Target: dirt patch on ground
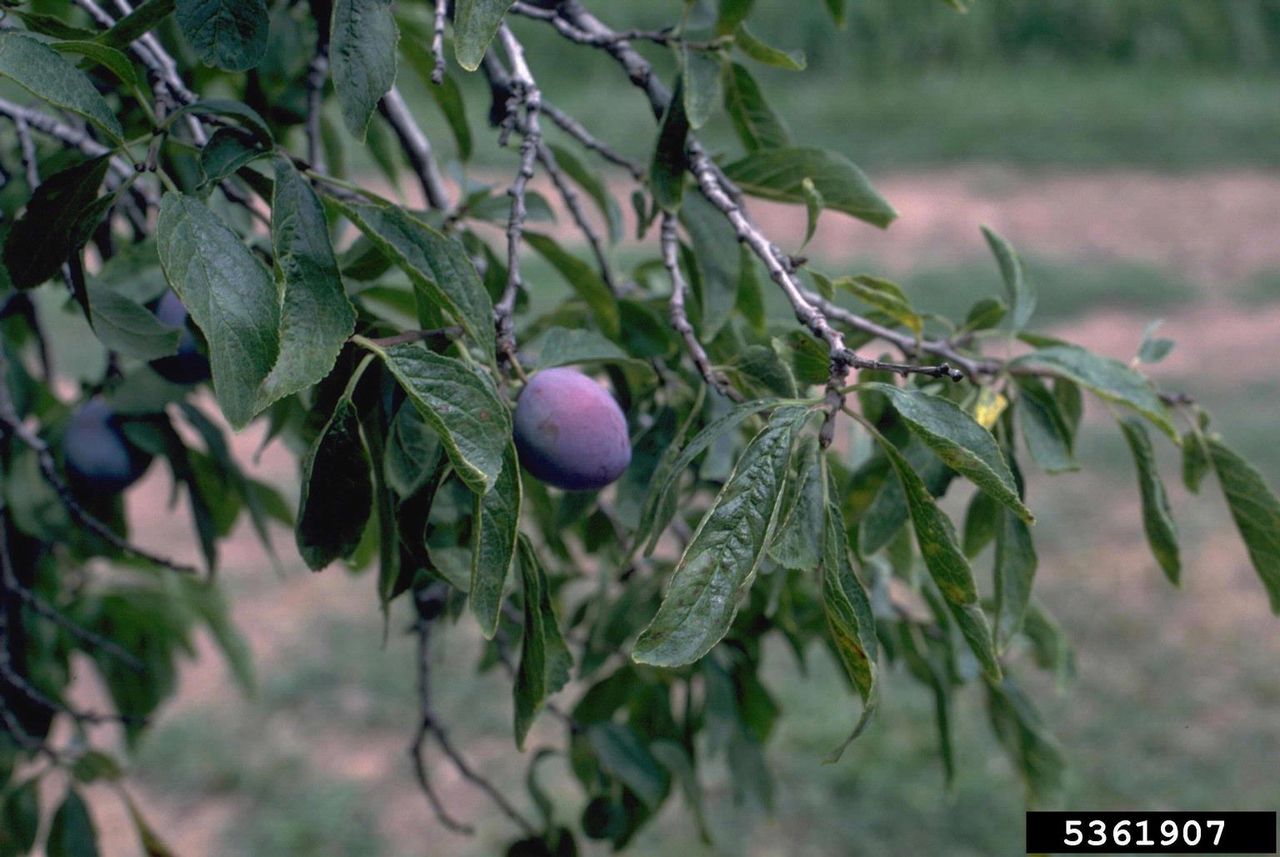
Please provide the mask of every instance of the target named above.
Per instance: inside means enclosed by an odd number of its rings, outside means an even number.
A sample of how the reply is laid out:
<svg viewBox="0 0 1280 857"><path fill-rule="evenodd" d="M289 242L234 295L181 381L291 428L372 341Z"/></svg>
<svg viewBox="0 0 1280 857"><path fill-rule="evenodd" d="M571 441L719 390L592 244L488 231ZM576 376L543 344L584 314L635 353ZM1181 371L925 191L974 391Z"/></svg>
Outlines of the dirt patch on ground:
<svg viewBox="0 0 1280 857"><path fill-rule="evenodd" d="M878 189L900 212L900 218L884 233L844 217L825 215L814 240L815 254L837 259L871 255L903 269L988 252L977 228L984 223L1002 234L1026 253L1064 257L1098 256L1145 262L1170 269L1208 288L1240 281L1262 270L1280 268L1280 243L1275 232L1280 221L1280 177L1271 172L1233 171L1172 177L1125 170L1090 173L1027 173L995 168L969 168L873 178ZM800 208L752 204L760 220L784 247L798 245L804 231L804 216Z"/></svg>

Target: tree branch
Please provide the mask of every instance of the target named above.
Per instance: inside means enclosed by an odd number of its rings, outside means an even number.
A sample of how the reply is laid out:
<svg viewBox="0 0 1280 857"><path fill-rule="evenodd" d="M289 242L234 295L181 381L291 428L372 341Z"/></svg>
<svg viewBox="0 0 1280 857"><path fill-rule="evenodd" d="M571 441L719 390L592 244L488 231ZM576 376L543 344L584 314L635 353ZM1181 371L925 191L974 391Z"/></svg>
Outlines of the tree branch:
<svg viewBox="0 0 1280 857"><path fill-rule="evenodd" d="M646 170L640 165L621 155L593 135L576 119L576 118L545 101L542 104L542 113L585 148L596 153L605 160L628 171L638 184L646 180Z"/></svg>
<svg viewBox="0 0 1280 857"><path fill-rule="evenodd" d="M425 199L430 206L442 211L447 211L449 207L448 196L438 169L429 139L414 119L398 88L393 86L379 103L379 110L391 125L423 190Z"/></svg>
<svg viewBox="0 0 1280 857"><path fill-rule="evenodd" d="M507 280L502 294L495 308L495 327L498 350L515 370L520 374L514 331L514 311L516 298L523 283L520 268L520 253L524 224L527 215L526 196L527 186L532 177L541 139L539 117L541 94L525 58L523 47L504 22L500 27L498 35L511 66L510 94L500 141L503 145L509 132L519 126L523 133L518 171L508 191L511 201L507 230ZM523 121L519 115L522 106L524 110Z"/></svg>
<svg viewBox="0 0 1280 857"><path fill-rule="evenodd" d="M433 34L431 47L433 55L434 64L431 76L432 83L438 86L443 84L446 72L446 59L444 42L448 0L435 0L433 18Z"/></svg>
<svg viewBox="0 0 1280 857"><path fill-rule="evenodd" d="M742 402L743 398L723 374L714 369L687 316L685 300L687 285L679 264L679 244L676 226L676 217L669 212L663 212L661 224L660 237L662 259L672 284L672 292L669 304L671 325L681 337L699 373L709 386L736 402Z"/></svg>
<svg viewBox="0 0 1280 857"><path fill-rule="evenodd" d="M443 608L443 590L439 585L430 585L414 591L415 605L418 617L415 627L419 637L418 654L420 718L419 727L410 751L413 758L418 781L441 823L450 830L469 835L475 831L471 826L453 819L445 810L429 781L422 754L428 734L433 737L461 775L487 795L504 815L527 835L536 835L536 827L486 778L475 770L452 742L447 731L435 716L431 705L430 688L429 638L431 622L435 620Z"/></svg>

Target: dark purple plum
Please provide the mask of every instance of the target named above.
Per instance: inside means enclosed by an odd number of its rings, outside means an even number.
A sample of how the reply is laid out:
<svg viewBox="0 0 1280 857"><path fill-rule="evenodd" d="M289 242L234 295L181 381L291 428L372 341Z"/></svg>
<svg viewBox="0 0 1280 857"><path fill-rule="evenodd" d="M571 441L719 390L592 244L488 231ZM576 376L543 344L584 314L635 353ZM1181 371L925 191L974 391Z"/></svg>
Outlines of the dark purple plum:
<svg viewBox="0 0 1280 857"><path fill-rule="evenodd" d="M538 372L520 394L515 411L514 432L520 462L533 476L546 483L567 490L596 490L609 485L623 473L630 463L631 451L626 419L614 398L591 378L574 369L554 368Z"/></svg>
<svg viewBox="0 0 1280 857"><path fill-rule="evenodd" d="M151 361L151 367L165 379L178 384L195 384L209 379L211 375L207 357L200 352L198 342L187 324L188 313L180 298L171 290L167 290L158 302L153 312L160 321L170 326L182 328L177 353Z"/></svg>
<svg viewBox="0 0 1280 857"><path fill-rule="evenodd" d="M117 494L124 491L141 477L151 462L151 456L130 443L125 436L118 417L101 398L94 398L85 402L73 412L64 434L62 444L67 469L77 487L98 494Z"/></svg>

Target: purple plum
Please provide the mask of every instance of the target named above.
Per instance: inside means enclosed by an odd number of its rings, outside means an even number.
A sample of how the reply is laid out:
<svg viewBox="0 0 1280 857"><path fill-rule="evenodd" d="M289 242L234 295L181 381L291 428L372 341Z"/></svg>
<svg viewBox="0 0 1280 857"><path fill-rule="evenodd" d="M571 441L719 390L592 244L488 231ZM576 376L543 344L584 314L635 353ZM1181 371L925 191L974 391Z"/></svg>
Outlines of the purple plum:
<svg viewBox="0 0 1280 857"><path fill-rule="evenodd" d="M119 494L141 478L151 461L151 456L130 443L124 433L118 417L102 399L94 397L73 411L62 440L65 463L73 482L79 487L98 494Z"/></svg>
<svg viewBox="0 0 1280 857"><path fill-rule="evenodd" d="M538 372L519 395L514 418L514 436L521 463L533 476L546 483L567 490L597 490L615 481L628 467L632 455L626 418L614 398L596 382L576 369L552 368Z"/></svg>
<svg viewBox="0 0 1280 857"><path fill-rule="evenodd" d="M176 353L150 362L151 367L165 379L178 384L194 384L211 378L209 360L200 352L196 337L187 325L188 313L180 298L171 290L167 290L155 306L154 313L160 321L170 326L183 328Z"/></svg>

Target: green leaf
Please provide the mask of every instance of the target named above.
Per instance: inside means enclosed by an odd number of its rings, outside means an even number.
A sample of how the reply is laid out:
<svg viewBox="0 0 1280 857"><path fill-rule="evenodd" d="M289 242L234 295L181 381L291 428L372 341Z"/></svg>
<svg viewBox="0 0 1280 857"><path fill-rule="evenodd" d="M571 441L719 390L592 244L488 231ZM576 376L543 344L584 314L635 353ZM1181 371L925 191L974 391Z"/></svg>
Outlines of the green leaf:
<svg viewBox="0 0 1280 857"><path fill-rule="evenodd" d="M489 360L493 360L493 306L487 291L462 245L396 206L379 206L338 201L336 207L386 255L410 277L421 300L425 300L447 312L463 329L474 344L480 347Z"/></svg>
<svg viewBox="0 0 1280 857"><path fill-rule="evenodd" d="M346 294L330 239L323 207L309 184L286 157L276 157L270 233L277 278L283 285L279 341L279 357L260 390L257 405L259 411L282 397L304 390L330 374L342 349L355 328L356 314Z"/></svg>
<svg viewBox="0 0 1280 857"><path fill-rule="evenodd" d="M1003 454L991 434L951 401L921 391L907 390L889 384L871 383L865 387L885 394L913 433L926 443L943 462L1005 505L1027 523L1034 523L1034 517L1020 499L1017 486Z"/></svg>
<svg viewBox="0 0 1280 857"><path fill-rule="evenodd" d="M676 211L680 206L684 195L685 173L687 164L685 151L690 125L684 104L684 82L682 77L677 77L673 93L661 121L660 128L650 166L650 189L656 205L667 211Z"/></svg>
<svg viewBox="0 0 1280 857"><path fill-rule="evenodd" d="M475 71L479 66L490 42L496 34L504 16L514 0L457 0L454 13L454 32L455 52L458 63L468 71Z"/></svg>
<svg viewBox="0 0 1280 857"><path fill-rule="evenodd" d="M807 245L815 233L822 210L825 206L825 201L812 179L805 177L801 183L801 190L804 198L807 218L805 236L801 246Z"/></svg>
<svg viewBox="0 0 1280 857"><path fill-rule="evenodd" d="M838 29L844 28L846 17L846 0L825 0L825 4L831 16L834 23Z"/></svg>
<svg viewBox="0 0 1280 857"><path fill-rule="evenodd" d="M700 315L699 326L702 341L709 342L715 338L727 322L737 302L741 276L740 267L742 262L739 244L732 226L713 205L700 195L691 194L681 207L679 218L692 243L693 253L700 276L697 280Z"/></svg>
<svg viewBox="0 0 1280 857"><path fill-rule="evenodd" d="M974 304L960 329L963 332L985 330L996 327L1007 315L1008 309L1005 303L998 298L984 298Z"/></svg>
<svg viewBox="0 0 1280 857"><path fill-rule="evenodd" d="M606 224L610 242L615 243L621 238L622 224L621 210L610 192L606 183L599 174L587 168L579 158L570 150L554 144L549 145L557 164L563 172L571 178L592 198Z"/></svg>
<svg viewBox="0 0 1280 857"><path fill-rule="evenodd" d="M201 618L228 665L233 676L245 694L252 694L256 686L256 679L251 651L247 642L231 620L229 605L220 588L208 586L201 583L185 582L185 601Z"/></svg>
<svg viewBox="0 0 1280 857"><path fill-rule="evenodd" d="M158 23L174 11L176 5L175 0L147 0L135 6L132 12L120 19L106 31L97 36L97 42L122 50L126 49L136 40L156 27Z"/></svg>
<svg viewBox="0 0 1280 857"><path fill-rule="evenodd" d="M767 103L761 90L746 68L738 63L730 63L724 82L724 96L725 106L738 137L748 151L783 148L791 145L790 134L784 122Z"/></svg>
<svg viewBox="0 0 1280 857"><path fill-rule="evenodd" d="M615 344L598 333L587 329L568 329L560 327L553 327L546 330L543 334L536 364L540 368L546 368L585 363L607 362L614 363L634 363L638 365L647 365L630 357Z"/></svg>
<svg viewBox="0 0 1280 857"><path fill-rule="evenodd" d="M398 410L391 424L384 461L386 481L404 499L416 493L434 478L443 452L439 437L430 427L415 406L405 402Z"/></svg>
<svg viewBox="0 0 1280 857"><path fill-rule="evenodd" d="M201 190L212 186L233 175L243 167L266 154L256 135L247 129L236 127L221 127L216 129L200 151L199 163L203 179Z"/></svg>
<svg viewBox="0 0 1280 857"><path fill-rule="evenodd" d="M369 121L378 103L394 84L396 76L396 48L399 36L390 0L335 0L332 11L330 57L332 79L341 107L344 121L351 134L359 140L364 141Z"/></svg>
<svg viewBox="0 0 1280 857"><path fill-rule="evenodd" d="M173 853L146 820L130 794L123 789L119 789L119 793L125 804L146 857L174 857Z"/></svg>
<svg viewBox="0 0 1280 857"><path fill-rule="evenodd" d="M822 456L816 444L810 443L798 446L792 461L798 475L790 503L780 515L774 538L769 550L769 557L785 568L807 572L822 563L823 533L826 520Z"/></svg>
<svg viewBox="0 0 1280 857"><path fill-rule="evenodd" d="M850 292L864 302L887 314L895 321L907 327L918 337L922 336L924 320L922 316L914 310L905 294L896 283L876 277L863 275L854 277L845 277L835 280L834 285Z"/></svg>
<svg viewBox="0 0 1280 857"><path fill-rule="evenodd" d="M770 46L753 35L745 25L739 25L734 42L746 55L757 61L775 67L795 71L802 71L807 67L807 61L803 51L786 51Z"/></svg>
<svg viewBox="0 0 1280 857"><path fill-rule="evenodd" d="M721 35L726 35L733 32L749 15L756 0L719 0L716 27L716 32Z"/></svg>
<svg viewBox="0 0 1280 857"><path fill-rule="evenodd" d="M822 607L828 630L836 652L848 676L861 698L863 705L859 718L847 739L828 757L827 762L837 761L844 750L862 731L877 706L877 664L878 644L870 600L854 570L846 534L845 524L838 505L839 493L823 459L819 479L825 485L822 504L826 510L822 541L821 580Z"/></svg>
<svg viewBox="0 0 1280 857"><path fill-rule="evenodd" d="M680 56L683 87L684 110L691 129L699 129L709 120L722 99L722 61L716 53L699 50L686 43L681 47Z"/></svg>
<svg viewBox="0 0 1280 857"><path fill-rule="evenodd" d="M309 568L318 572L337 559L351 557L359 544L372 508L372 485L368 455L361 439L358 412L351 399L343 398L338 403L329 421L316 439L302 464L302 488L295 534L299 552Z"/></svg>
<svg viewBox="0 0 1280 857"><path fill-rule="evenodd" d="M824 199L826 208L842 212L880 227L885 227L897 217L897 212L876 192L860 169L841 155L821 149L806 147L787 147L752 152L745 157L726 166L724 171L744 192L765 199L802 205L805 201L802 185L804 178L810 178Z"/></svg>
<svg viewBox="0 0 1280 857"><path fill-rule="evenodd" d="M724 80L724 96L725 106L739 139L748 151L782 148L791 145L790 135L783 121L767 103L757 83L744 66L731 62Z"/></svg>
<svg viewBox="0 0 1280 857"><path fill-rule="evenodd" d="M1037 301L1035 290L1026 280L1020 259L1010 244L998 234L984 226L982 232L992 252L996 257L1009 298L1009 305L1011 309L1011 325L1015 331L1025 327L1034 311Z"/></svg>
<svg viewBox="0 0 1280 857"><path fill-rule="evenodd" d="M1184 484L1188 491L1194 494L1198 494L1204 477L1211 467L1210 454L1206 441L1199 432L1189 431L1183 435L1181 444L1182 454L1182 476Z"/></svg>
<svg viewBox="0 0 1280 857"><path fill-rule="evenodd" d="M253 133L263 144L266 149L274 147L274 138L267 122L260 114L244 103L228 99L204 99L181 107L168 114L163 124L164 128L171 128L185 115L213 115L235 119L247 130Z"/></svg>
<svg viewBox="0 0 1280 857"><path fill-rule="evenodd" d="M98 190L107 172L110 160L105 155L75 165L49 176L37 186L22 215L13 224L4 240L3 259L13 286L20 289L32 288L56 275L68 258L86 242L101 213L97 210ZM86 211L98 211L95 215L86 222Z"/></svg>
<svg viewBox="0 0 1280 857"><path fill-rule="evenodd" d="M995 582L995 622L1001 650L1006 648L1013 636L1021 630L1029 603L1038 560L1031 534L1027 524L1006 510L1001 510L996 536L994 578Z"/></svg>
<svg viewBox="0 0 1280 857"><path fill-rule="evenodd" d="M620 311L616 299L595 269L578 257L565 250L550 237L525 230L524 240L560 273L592 311L605 334L615 339L621 335Z"/></svg>
<svg viewBox="0 0 1280 857"><path fill-rule="evenodd" d="M739 427L745 420L762 411L779 407L782 403L775 399L760 399L740 404L704 427L683 449L677 450L691 423L697 418L699 409L695 408L655 470L650 490L641 512L641 522L636 535L636 544L646 543L645 553L650 555L673 512L668 501L668 496L680 478L698 456L725 435Z"/></svg>
<svg viewBox="0 0 1280 857"><path fill-rule="evenodd" d="M979 491L974 493L967 510L964 523L962 544L965 555L972 560L996 537L996 532L1003 520L1003 508L986 492Z"/></svg>
<svg viewBox="0 0 1280 857"><path fill-rule="evenodd" d="M441 438L451 461L461 478L474 493L485 494L495 486L501 473L512 431L510 413L497 394L493 382L487 375L456 359L436 354L416 342L372 349L383 361L414 404Z"/></svg>
<svg viewBox="0 0 1280 857"><path fill-rule="evenodd" d="M139 84L136 71L127 56L120 51L95 41L70 40L51 43L52 47L60 53L69 53L83 56L106 68L119 80L129 88L136 88Z"/></svg>
<svg viewBox="0 0 1280 857"><path fill-rule="evenodd" d="M123 135L122 127L110 107L85 74L55 50L40 42L11 30L0 30L0 77L6 77L27 91L61 109L70 111L94 123L105 131L114 141L120 141Z"/></svg>
<svg viewBox="0 0 1280 857"><path fill-rule="evenodd" d="M1176 443L1178 436L1172 424L1168 410L1149 380L1121 363L1074 346L1049 346L1019 357L1010 363L1010 368L1046 373L1075 382L1104 399L1136 410L1163 431Z"/></svg>
<svg viewBox="0 0 1280 857"><path fill-rule="evenodd" d="M279 356L280 290L264 266L223 222L196 197L169 192L162 198L157 229L157 250L165 276L208 341L214 391L222 411L234 428L243 428L257 412L259 389Z"/></svg>
<svg viewBox="0 0 1280 857"><path fill-rule="evenodd" d="M1178 541L1178 532L1164 485L1157 470L1154 452L1144 425L1137 418L1127 417L1118 421L1133 456L1137 471L1142 502L1144 528L1153 554L1171 583L1178 586L1181 568Z"/></svg>
<svg viewBox="0 0 1280 857"><path fill-rule="evenodd" d="M91 39L95 35L95 31L70 25L57 16L28 11L11 7L6 7L6 14L19 18L28 30L56 39L78 40Z"/></svg>
<svg viewBox="0 0 1280 857"><path fill-rule="evenodd" d="M523 751L529 729L549 696L567 685L573 665L573 659L559 626L546 575L527 538L520 537L519 544L524 606L524 628L521 657L514 684L515 708L515 735L517 748Z"/></svg>
<svg viewBox="0 0 1280 857"><path fill-rule="evenodd" d="M1249 553L1252 562L1267 591L1273 613L1280 615L1280 501L1268 487L1260 472L1224 444L1220 439L1210 437L1207 442L1212 462L1233 519Z"/></svg>
<svg viewBox="0 0 1280 857"><path fill-rule="evenodd" d="M1153 364L1161 362L1170 352L1175 344L1172 340L1155 337L1155 332L1162 324L1161 319L1150 323L1145 330L1137 354L1139 361L1146 364Z"/></svg>
<svg viewBox="0 0 1280 857"><path fill-rule="evenodd" d="M164 324L147 308L94 278L85 285L91 312L93 329L99 340L111 350L141 360L148 361L176 353L182 330Z"/></svg>
<svg viewBox="0 0 1280 857"><path fill-rule="evenodd" d="M1067 764L1064 753L1045 725L1030 699L1012 679L1007 678L1002 683L988 683L988 708L994 731L1017 767L1027 787L1032 807L1052 801L1063 789L1063 779Z"/></svg>
<svg viewBox="0 0 1280 857"><path fill-rule="evenodd" d="M1015 402L1015 406L1026 445L1035 463L1049 473L1059 473L1078 469L1072 450L1072 434L1071 429L1055 397L1039 379L1032 377L1022 377L1016 379L1020 392Z"/></svg>
<svg viewBox="0 0 1280 857"><path fill-rule="evenodd" d="M483 495L474 494L474 509L472 525L472 555L469 605L486 638L492 640L498 629L504 588L515 558L522 496L520 469L513 444L508 444L500 473L492 490Z"/></svg>
<svg viewBox="0 0 1280 857"><path fill-rule="evenodd" d="M68 791L65 799L53 817L45 846L46 857L98 857L97 834L86 806L76 789L72 788Z"/></svg>
<svg viewBox="0 0 1280 857"><path fill-rule="evenodd" d="M811 412L803 407L780 408L742 454L731 475L699 525L671 577L667 592L656 616L638 638L632 656L636 662L669 668L689 664L704 656L729 630L740 598L752 582L775 530L789 469L790 454L797 433Z"/></svg>
<svg viewBox="0 0 1280 857"><path fill-rule="evenodd" d="M0 794L0 855L26 855L33 849L39 828L39 779L34 777L26 780L21 784Z"/></svg>
<svg viewBox="0 0 1280 857"><path fill-rule="evenodd" d="M204 64L230 71L243 71L256 67L262 60L267 48L269 31L269 17L265 0L176 0L176 18L180 28Z"/></svg>
<svg viewBox="0 0 1280 857"><path fill-rule="evenodd" d="M670 784L667 770L659 764L631 727L612 722L592 724L587 730L587 738L603 770L623 784L651 809L656 809L666 796Z"/></svg>
<svg viewBox="0 0 1280 857"><path fill-rule="evenodd" d="M981 665L985 676L997 682L1001 674L990 627L979 605L975 580L967 560L956 542L956 535L950 521L937 505L928 489L902 453L868 423L863 424L884 450L904 490L908 509L922 557L931 577L946 601L962 633Z"/></svg>

